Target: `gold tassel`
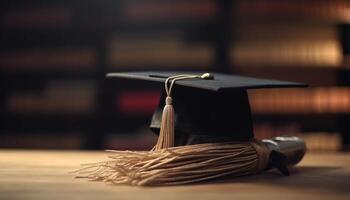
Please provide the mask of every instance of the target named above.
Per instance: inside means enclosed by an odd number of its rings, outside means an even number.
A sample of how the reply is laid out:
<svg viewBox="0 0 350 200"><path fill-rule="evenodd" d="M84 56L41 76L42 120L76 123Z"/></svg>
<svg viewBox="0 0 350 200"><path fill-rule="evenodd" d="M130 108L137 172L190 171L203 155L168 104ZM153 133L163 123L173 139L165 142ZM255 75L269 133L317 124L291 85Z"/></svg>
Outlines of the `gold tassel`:
<svg viewBox="0 0 350 200"><path fill-rule="evenodd" d="M157 143L153 149L154 150L159 150L165 148L173 147L174 145L174 136L175 122L174 120L175 116L174 109L172 103L172 98L168 95L166 98L166 104L163 110L162 115L160 130L160 131Z"/></svg>

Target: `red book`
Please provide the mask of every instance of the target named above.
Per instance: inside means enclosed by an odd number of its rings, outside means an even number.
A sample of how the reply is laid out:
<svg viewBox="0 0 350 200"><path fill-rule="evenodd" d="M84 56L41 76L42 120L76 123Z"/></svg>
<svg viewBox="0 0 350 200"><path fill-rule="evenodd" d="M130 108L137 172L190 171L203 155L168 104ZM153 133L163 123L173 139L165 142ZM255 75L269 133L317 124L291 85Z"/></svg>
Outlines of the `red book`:
<svg viewBox="0 0 350 200"><path fill-rule="evenodd" d="M120 112L125 115L138 115L142 116L143 115L152 114L156 108L158 104L160 96L160 94L158 90L138 90L136 91L124 91L120 93L117 97L117 108L118 112Z"/></svg>

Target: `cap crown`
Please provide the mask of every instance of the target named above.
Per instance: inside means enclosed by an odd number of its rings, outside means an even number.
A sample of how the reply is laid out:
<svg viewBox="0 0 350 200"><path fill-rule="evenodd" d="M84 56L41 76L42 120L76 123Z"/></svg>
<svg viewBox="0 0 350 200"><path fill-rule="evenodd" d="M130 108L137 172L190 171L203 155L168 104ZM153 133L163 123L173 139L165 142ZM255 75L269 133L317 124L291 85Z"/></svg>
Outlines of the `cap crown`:
<svg viewBox="0 0 350 200"><path fill-rule="evenodd" d="M213 142L236 141L245 141L250 140L254 137L252 121L247 89L262 88L293 87L302 87L307 86L304 84L291 82L263 79L254 78L216 73L211 73L214 79L202 79L196 78L176 81L172 91L172 96L175 113L175 145L181 145ZM147 82L155 82L164 83L167 78L171 76L184 74L201 75L207 72L169 72L149 71L144 72L110 73L106 77L114 77L143 80ZM163 92L158 107L153 115L150 127L156 133L158 133L161 125L162 110L165 105L166 94Z"/></svg>

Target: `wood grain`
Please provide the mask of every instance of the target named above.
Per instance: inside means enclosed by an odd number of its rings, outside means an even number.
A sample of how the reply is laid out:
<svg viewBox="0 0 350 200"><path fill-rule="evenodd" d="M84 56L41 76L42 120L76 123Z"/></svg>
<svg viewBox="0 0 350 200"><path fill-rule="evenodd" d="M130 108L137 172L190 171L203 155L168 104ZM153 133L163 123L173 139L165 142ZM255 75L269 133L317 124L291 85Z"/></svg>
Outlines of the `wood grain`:
<svg viewBox="0 0 350 200"><path fill-rule="evenodd" d="M203 200L210 199L257 199L261 200L282 199L300 200L325 199L350 199L350 154L307 154L301 164L293 169L291 176L285 177L273 171L255 175L217 182L211 182L202 184L170 187L147 187L113 186L97 182L91 182L81 179L75 179L69 172L78 168L81 163L95 162L106 159L108 153L102 152L70 151L34 151L0 150L0 200L16 199L36 200L47 199L82 199L86 200L123 199L199 199Z"/></svg>

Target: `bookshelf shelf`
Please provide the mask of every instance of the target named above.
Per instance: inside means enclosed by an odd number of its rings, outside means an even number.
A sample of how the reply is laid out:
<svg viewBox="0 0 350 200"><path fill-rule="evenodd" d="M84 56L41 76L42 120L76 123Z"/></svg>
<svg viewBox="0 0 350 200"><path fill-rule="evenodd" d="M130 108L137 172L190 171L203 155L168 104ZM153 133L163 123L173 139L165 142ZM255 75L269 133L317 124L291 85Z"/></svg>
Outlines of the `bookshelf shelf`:
<svg viewBox="0 0 350 200"><path fill-rule="evenodd" d="M104 78L106 73L104 72L97 72L93 70L89 71L75 70L57 70L59 71L51 70L0 70L0 75L1 79L10 79L14 80L29 79L41 80L62 79L96 79L96 77L99 77Z"/></svg>

